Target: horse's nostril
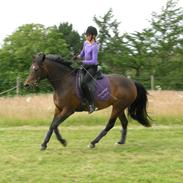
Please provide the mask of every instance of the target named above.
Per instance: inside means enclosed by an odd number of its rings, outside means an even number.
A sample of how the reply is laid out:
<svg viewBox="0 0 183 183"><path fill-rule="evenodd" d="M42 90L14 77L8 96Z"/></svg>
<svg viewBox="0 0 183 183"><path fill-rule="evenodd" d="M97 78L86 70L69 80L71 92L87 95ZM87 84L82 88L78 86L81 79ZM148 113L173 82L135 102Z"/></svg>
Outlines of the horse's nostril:
<svg viewBox="0 0 183 183"><path fill-rule="evenodd" d="M24 87L28 88L29 86L29 84L27 83L23 85L25 86Z"/></svg>

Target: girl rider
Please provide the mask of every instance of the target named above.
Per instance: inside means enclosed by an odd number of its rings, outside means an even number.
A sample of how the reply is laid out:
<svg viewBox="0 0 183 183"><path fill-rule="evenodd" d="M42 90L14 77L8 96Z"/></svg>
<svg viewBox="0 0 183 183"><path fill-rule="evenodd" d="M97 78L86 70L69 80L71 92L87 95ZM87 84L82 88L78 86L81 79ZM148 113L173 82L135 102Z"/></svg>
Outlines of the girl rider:
<svg viewBox="0 0 183 183"><path fill-rule="evenodd" d="M90 90L88 84L92 79L96 73L97 72L98 60L98 55L99 47L96 41L97 33L98 35L97 30L95 27L89 26L86 31L86 40L84 43L83 48L79 55L78 54L77 58L81 58L83 59L82 66L84 67L83 69L85 72L83 80L81 84L82 89L87 100L88 104L88 112L91 113L95 110L94 102L94 98L93 95Z"/></svg>

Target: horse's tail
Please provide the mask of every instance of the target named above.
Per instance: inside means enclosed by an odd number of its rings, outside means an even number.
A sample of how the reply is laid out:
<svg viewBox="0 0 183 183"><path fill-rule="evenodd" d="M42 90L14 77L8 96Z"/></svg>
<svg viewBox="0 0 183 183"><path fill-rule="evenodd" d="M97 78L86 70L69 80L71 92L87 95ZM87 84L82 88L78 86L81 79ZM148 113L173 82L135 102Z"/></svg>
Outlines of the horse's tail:
<svg viewBox="0 0 183 183"><path fill-rule="evenodd" d="M151 125L149 120L150 118L147 113L147 105L148 99L147 97L148 93L145 88L144 88L142 84L135 82L135 85L137 89L137 96L135 100L128 108L128 113L132 118L136 120L144 126L146 127L150 127Z"/></svg>

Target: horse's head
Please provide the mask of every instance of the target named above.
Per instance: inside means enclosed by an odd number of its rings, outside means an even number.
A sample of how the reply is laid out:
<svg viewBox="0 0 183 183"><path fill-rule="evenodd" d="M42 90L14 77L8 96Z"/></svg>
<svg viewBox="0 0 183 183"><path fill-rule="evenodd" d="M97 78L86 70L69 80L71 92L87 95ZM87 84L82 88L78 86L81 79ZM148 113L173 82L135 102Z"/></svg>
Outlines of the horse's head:
<svg viewBox="0 0 183 183"><path fill-rule="evenodd" d="M25 87L33 87L38 84L38 82L46 77L46 72L43 66L43 63L45 59L45 55L44 53L40 53L33 57L33 58L29 73L29 75L26 80L24 84Z"/></svg>

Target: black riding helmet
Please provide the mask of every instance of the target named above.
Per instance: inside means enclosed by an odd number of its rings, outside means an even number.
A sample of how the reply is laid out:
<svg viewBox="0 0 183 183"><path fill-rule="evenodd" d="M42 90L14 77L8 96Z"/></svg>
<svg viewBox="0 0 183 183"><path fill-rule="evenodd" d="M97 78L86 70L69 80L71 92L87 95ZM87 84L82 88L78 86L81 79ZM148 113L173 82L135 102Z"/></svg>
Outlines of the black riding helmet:
<svg viewBox="0 0 183 183"><path fill-rule="evenodd" d="M87 29L85 34L88 35L92 35L97 36L98 34L97 29L95 27L91 26L90 25Z"/></svg>

